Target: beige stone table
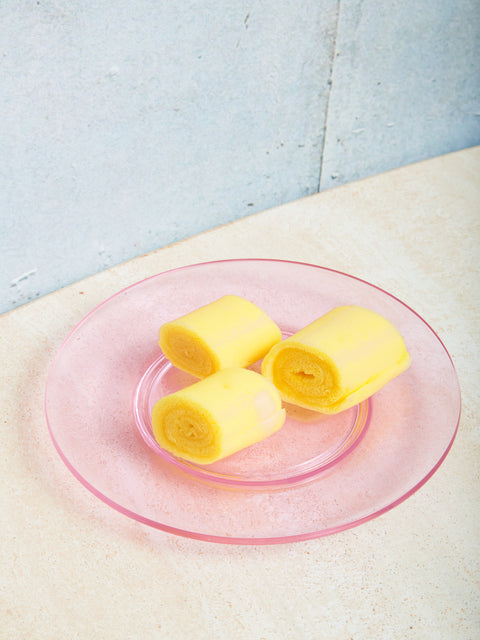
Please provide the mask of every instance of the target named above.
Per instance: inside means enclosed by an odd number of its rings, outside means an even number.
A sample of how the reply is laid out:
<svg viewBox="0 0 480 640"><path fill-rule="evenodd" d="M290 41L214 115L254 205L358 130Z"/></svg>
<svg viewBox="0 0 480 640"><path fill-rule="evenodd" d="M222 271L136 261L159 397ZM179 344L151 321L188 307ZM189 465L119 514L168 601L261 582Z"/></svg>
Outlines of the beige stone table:
<svg viewBox="0 0 480 640"><path fill-rule="evenodd" d="M478 639L480 635L478 568L480 546L479 485L480 434L479 427L479 288L480 148L473 148L404 168L281 206L151 253L84 280L0 317L1 371L1 485L0 638L12 640L83 639L149 640L153 638L267 640ZM442 466L417 493L392 510L365 524L334 535L303 542L269 546L223 545L183 538L147 527L116 512L86 490L64 466L49 437L43 409L43 397L48 367L67 333L96 305L117 291L148 276L177 266L225 258L278 258L313 263L356 275L389 291L416 310L438 332L456 366L463 394L462 416L456 441Z"/></svg>

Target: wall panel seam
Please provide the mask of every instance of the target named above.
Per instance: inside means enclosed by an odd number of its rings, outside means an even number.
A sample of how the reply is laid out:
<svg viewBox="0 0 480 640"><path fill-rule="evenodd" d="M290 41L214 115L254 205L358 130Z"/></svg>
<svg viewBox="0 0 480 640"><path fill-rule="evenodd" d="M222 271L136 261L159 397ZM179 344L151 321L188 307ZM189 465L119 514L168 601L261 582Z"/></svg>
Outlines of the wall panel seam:
<svg viewBox="0 0 480 640"><path fill-rule="evenodd" d="M330 63L328 86L328 92L323 123L323 136L322 147L319 160L319 170L317 188L317 192L320 192L322 179L323 159L325 150L327 133L328 117L330 100L332 89L332 83L337 49L337 45L339 22L341 7L341 0L338 0L337 4L335 29L332 47L332 53Z"/></svg>

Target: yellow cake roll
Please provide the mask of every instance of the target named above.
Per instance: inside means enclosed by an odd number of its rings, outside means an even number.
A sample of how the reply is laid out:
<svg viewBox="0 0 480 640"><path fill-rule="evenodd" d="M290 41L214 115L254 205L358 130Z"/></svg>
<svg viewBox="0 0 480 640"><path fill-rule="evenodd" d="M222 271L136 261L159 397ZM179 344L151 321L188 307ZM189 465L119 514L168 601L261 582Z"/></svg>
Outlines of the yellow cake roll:
<svg viewBox="0 0 480 640"><path fill-rule="evenodd" d="M197 377L202 378L222 369L236 367L247 367L263 357L273 345L282 339L280 330L264 311L248 300L236 295L226 295L179 318L163 325L159 333L159 346L174 366Z"/></svg>
<svg viewBox="0 0 480 640"><path fill-rule="evenodd" d="M282 407L280 396L274 385L260 374L247 369L234 368L222 370L204 379L159 400L154 406L152 412L152 424L154 436L160 446L174 455L198 464L210 464L264 439L281 428L285 420L285 411Z"/></svg>
<svg viewBox="0 0 480 640"><path fill-rule="evenodd" d="M371 396L393 378L409 367L410 359L403 338L393 324L379 314L359 306L352 305L335 308L290 337L272 347L262 363L262 374L272 381L285 401L306 408L329 414L337 413L355 405Z"/></svg>

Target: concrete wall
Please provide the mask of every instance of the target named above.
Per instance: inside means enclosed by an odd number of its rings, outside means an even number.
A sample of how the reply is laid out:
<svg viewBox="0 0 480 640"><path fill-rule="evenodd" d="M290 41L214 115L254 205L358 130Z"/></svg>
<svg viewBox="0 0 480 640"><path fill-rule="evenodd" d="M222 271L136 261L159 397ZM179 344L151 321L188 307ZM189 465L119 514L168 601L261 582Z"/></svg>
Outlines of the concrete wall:
<svg viewBox="0 0 480 640"><path fill-rule="evenodd" d="M476 0L442 1L308 0L234 0L97 0L4 0L0 4L0 313L117 263L232 220L331 187L415 161L480 143L479 61L480 12Z"/></svg>

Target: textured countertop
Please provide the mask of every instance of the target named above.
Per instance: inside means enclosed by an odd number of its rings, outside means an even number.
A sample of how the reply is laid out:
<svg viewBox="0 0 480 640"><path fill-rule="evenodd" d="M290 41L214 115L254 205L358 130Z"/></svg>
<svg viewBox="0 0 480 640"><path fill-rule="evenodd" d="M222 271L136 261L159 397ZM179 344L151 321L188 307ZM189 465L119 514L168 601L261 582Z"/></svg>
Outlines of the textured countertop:
<svg viewBox="0 0 480 640"><path fill-rule="evenodd" d="M0 316L1 384L1 561L0 637L5 639L170 638L270 640L279 639L470 639L480 638L478 570L480 533L478 464L480 445L478 428L479 330L480 146L416 164L268 210L122 264ZM317 264L357 276L389 291L418 312L438 333L455 363L462 391L462 417L455 442L443 465L417 493L389 512L361 526L331 536L303 542L269 546L222 545L183 538L149 528L116 512L86 490L65 467L50 440L43 409L43 398L48 368L66 335L95 306L119 290L146 277L178 266L220 259L245 257L277 258Z"/></svg>

